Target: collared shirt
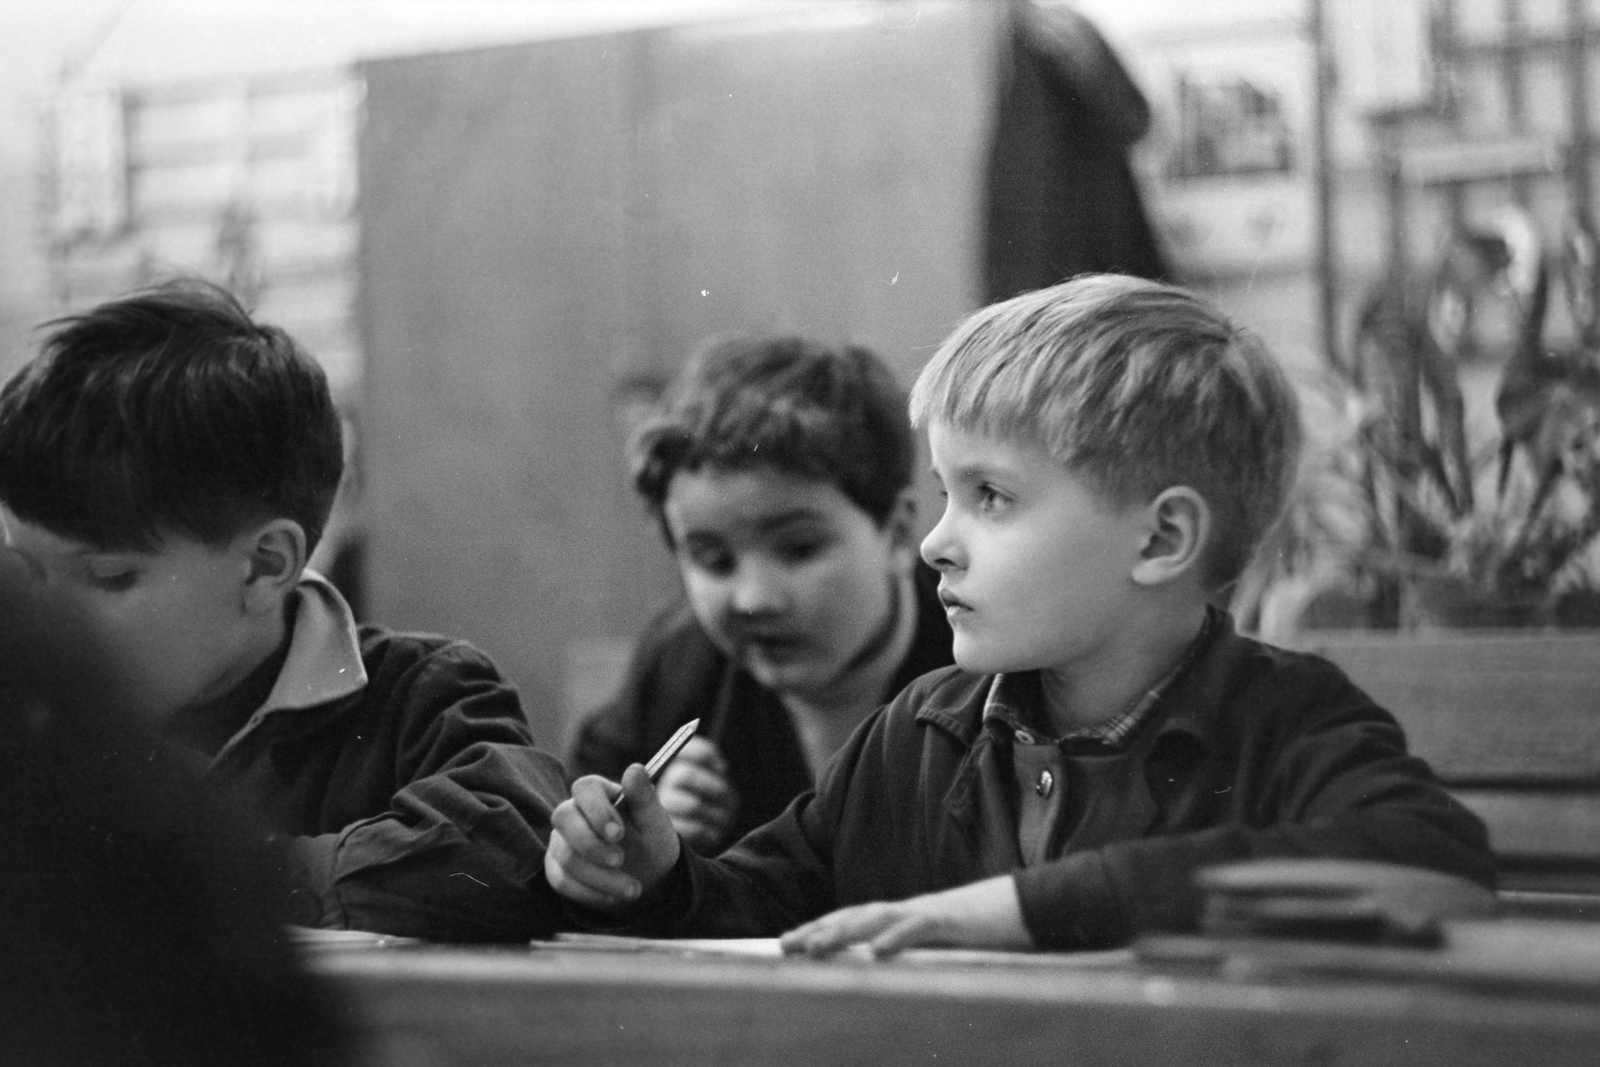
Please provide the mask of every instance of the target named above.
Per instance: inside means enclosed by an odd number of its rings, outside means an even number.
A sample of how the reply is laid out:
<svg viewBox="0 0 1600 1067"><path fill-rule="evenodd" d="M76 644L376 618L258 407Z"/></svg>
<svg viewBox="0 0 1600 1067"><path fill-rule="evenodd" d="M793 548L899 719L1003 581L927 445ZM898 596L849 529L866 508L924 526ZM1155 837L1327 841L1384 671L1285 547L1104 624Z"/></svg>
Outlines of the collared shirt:
<svg viewBox="0 0 1600 1067"><path fill-rule="evenodd" d="M292 637L283 665L264 702L256 709L245 724L212 759L214 765L275 710L318 706L360 690L368 681L361 654L360 642L352 611L340 593L326 578L310 570L304 572L294 592Z"/></svg>
<svg viewBox="0 0 1600 1067"><path fill-rule="evenodd" d="M1105 721L1055 738L1041 727L1048 723L1038 671L995 675L982 710L984 724L1004 731L1011 739L1014 808L1017 817L1018 843L1025 866L1049 860L1053 842L1060 836L1067 795L1067 764L1069 758L1113 755L1124 751L1130 739L1171 685L1199 655L1218 625L1216 613L1208 611L1202 626L1176 665L1121 713Z"/></svg>
<svg viewBox="0 0 1600 1067"><path fill-rule="evenodd" d="M262 824L285 842L291 921L304 925L358 929L445 941L518 940L549 935L560 911L540 877L551 811L568 793L569 780L558 762L535 746L517 695L486 656L465 641L432 634L400 633L376 625L357 627L343 598L322 577L307 573L285 605L293 624L275 677L251 691L257 706L206 767L207 781L254 808Z"/></svg>
<svg viewBox="0 0 1600 1067"><path fill-rule="evenodd" d="M201 705L181 710L168 721L164 732L182 747L198 754L209 764L274 710L311 707L357 692L367 681L356 625L348 605L336 589L321 575L306 571L286 603L287 626L282 644L231 691Z"/></svg>

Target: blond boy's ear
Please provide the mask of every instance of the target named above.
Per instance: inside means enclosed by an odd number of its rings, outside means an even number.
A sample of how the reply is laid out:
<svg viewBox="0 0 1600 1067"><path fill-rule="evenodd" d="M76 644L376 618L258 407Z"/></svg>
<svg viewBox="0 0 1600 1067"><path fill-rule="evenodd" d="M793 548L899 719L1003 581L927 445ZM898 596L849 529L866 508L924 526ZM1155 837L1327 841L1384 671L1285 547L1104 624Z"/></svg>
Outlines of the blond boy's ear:
<svg viewBox="0 0 1600 1067"><path fill-rule="evenodd" d="M248 571L243 591L245 609L253 614L279 610L284 600L299 581L308 559L306 534L298 522L286 518L276 518L252 528L242 535L241 547L247 557Z"/></svg>
<svg viewBox="0 0 1600 1067"><path fill-rule="evenodd" d="M1138 560L1130 575L1139 585L1152 586L1166 584L1187 575L1198 576L1211 533L1212 519L1209 504L1199 492L1187 486L1174 486L1162 491L1146 506L1144 536Z"/></svg>

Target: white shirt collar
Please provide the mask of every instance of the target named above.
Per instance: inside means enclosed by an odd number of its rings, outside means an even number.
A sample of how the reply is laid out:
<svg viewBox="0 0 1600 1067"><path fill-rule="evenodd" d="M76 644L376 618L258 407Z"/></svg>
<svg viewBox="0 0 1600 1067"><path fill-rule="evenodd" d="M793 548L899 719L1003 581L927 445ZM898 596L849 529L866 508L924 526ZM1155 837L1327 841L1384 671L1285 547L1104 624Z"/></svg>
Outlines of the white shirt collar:
<svg viewBox="0 0 1600 1067"><path fill-rule="evenodd" d="M307 569L293 594L295 599L293 635L288 655L266 700L254 717L282 708L307 708L359 691L367 682L353 612L338 590L321 575Z"/></svg>

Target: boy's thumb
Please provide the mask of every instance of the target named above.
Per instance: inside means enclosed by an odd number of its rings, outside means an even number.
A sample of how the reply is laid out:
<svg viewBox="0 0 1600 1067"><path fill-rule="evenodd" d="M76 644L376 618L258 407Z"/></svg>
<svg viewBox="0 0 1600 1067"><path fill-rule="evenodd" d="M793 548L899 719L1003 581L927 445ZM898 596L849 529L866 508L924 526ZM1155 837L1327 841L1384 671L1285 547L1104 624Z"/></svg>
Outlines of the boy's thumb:
<svg viewBox="0 0 1600 1067"><path fill-rule="evenodd" d="M643 766L639 764L633 764L626 769L619 783L622 788L623 805L636 814L658 803L654 786Z"/></svg>

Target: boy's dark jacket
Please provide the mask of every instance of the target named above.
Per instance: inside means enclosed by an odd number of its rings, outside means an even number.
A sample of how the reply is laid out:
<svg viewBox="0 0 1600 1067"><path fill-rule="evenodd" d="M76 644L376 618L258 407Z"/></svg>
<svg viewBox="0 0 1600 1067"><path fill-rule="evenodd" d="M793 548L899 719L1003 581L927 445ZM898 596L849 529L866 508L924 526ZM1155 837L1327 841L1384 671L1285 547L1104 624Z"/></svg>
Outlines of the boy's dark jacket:
<svg viewBox="0 0 1600 1067"><path fill-rule="evenodd" d="M599 774L616 781L631 762L645 763L681 724L700 718L699 733L715 742L727 763L729 781L741 800L733 822L716 851L781 814L793 798L812 786L812 776L796 732L780 699L710 642L687 604L680 599L656 616L646 628L631 659L622 687L613 699L586 718L569 755L568 766L574 775ZM917 620L912 646L890 680L882 699L887 701L918 676L951 663L952 632L937 594L938 572L919 564L914 572Z"/></svg>
<svg viewBox="0 0 1600 1067"><path fill-rule="evenodd" d="M1429 868L1493 885L1494 869L1482 823L1445 792L1422 761L1408 754L1399 725L1328 661L1240 637L1226 619L1208 649L1167 691L1133 742L1125 773L1094 801L1052 861L1021 869L1008 792L1009 740L980 719L992 677L949 668L921 678L856 732L812 792L801 796L778 819L750 834L715 861L685 853L652 902L631 919L652 932L681 936L772 936L840 906L910 897L1014 871L1024 920L1039 947L1058 949L1114 946L1143 931L1192 929L1201 903L1190 876L1203 866L1248 858L1309 856L1385 861Z"/></svg>
<svg viewBox="0 0 1600 1067"><path fill-rule="evenodd" d="M484 655L464 641L362 625L359 629L359 654L369 680L353 693L311 706L273 710L227 746L206 772L209 781L242 794L276 833L288 837L295 921L308 926L347 928L451 941L518 940L550 934L560 906L543 882L542 863L551 811L567 794L567 779L557 760L535 748L516 693Z"/></svg>

